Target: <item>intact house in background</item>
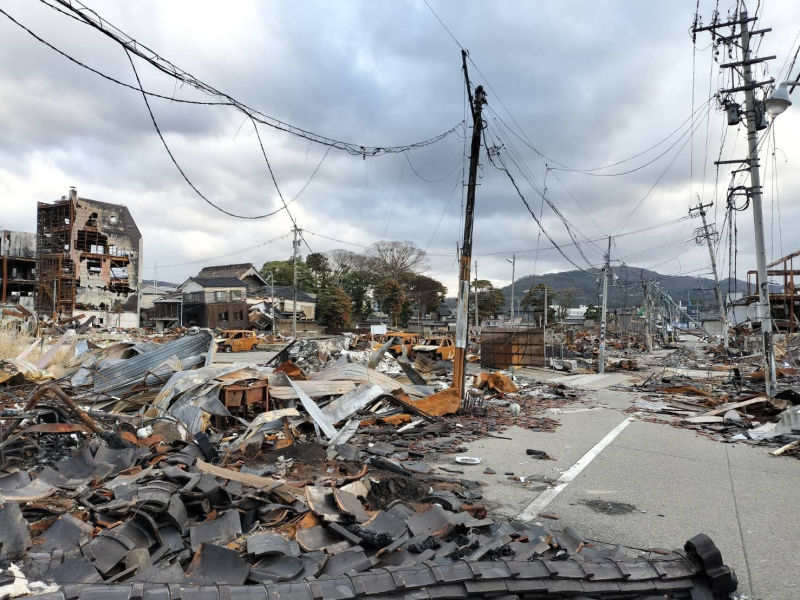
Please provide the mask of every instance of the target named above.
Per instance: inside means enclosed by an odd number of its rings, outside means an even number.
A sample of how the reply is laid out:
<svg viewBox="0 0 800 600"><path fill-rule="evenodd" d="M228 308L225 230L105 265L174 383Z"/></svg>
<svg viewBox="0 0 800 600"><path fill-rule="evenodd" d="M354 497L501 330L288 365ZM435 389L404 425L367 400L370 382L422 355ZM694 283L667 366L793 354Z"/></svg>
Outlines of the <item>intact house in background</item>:
<svg viewBox="0 0 800 600"><path fill-rule="evenodd" d="M53 203L39 203L37 210L36 253L36 309L39 315L69 319L76 318L81 322L91 319L101 326L139 327L138 293L141 279L142 236L130 212L125 206L78 197L76 188L71 188L68 195Z"/></svg>
<svg viewBox="0 0 800 600"><path fill-rule="evenodd" d="M174 292L153 302L155 319L157 331L163 331L174 326L193 326L224 329L249 329L248 309L246 285L236 277L190 277Z"/></svg>
<svg viewBox="0 0 800 600"><path fill-rule="evenodd" d="M252 263L240 263L242 264L221 265L217 266L205 267L198 273L198 277L203 278L228 278L233 277L238 279L247 286L247 296L259 296L263 287L269 285Z"/></svg>
<svg viewBox="0 0 800 600"><path fill-rule="evenodd" d="M159 281L157 286L154 281L144 281L140 287L139 298L141 322L145 327L151 327L155 325L154 319L155 315L154 305L155 301L177 291L177 286Z"/></svg>
<svg viewBox="0 0 800 600"><path fill-rule="evenodd" d="M36 254L36 233L0 230L0 277L2 281L0 285L0 302L20 305L32 313L35 308L35 276Z"/></svg>

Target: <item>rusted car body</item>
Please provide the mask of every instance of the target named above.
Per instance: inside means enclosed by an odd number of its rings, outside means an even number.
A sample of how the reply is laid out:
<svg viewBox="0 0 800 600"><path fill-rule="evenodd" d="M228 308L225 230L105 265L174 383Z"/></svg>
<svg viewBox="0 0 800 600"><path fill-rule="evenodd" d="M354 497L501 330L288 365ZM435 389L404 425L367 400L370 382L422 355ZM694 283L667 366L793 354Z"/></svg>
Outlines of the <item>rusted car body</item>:
<svg viewBox="0 0 800 600"><path fill-rule="evenodd" d="M393 337L400 340L400 342L391 346L388 351L393 357L401 356L403 352L403 346L406 346L409 358L413 356L412 347L420 342L418 334L399 332L395 332L386 334L386 339Z"/></svg>
<svg viewBox="0 0 800 600"><path fill-rule="evenodd" d="M250 351L259 343L259 339L254 331L246 330L229 330L223 332L218 340L217 351L226 352L231 352Z"/></svg>
<svg viewBox="0 0 800 600"><path fill-rule="evenodd" d="M423 340L418 344L412 347L413 352L428 355L433 355L440 360L452 360L455 354L455 347L452 339L448 337L430 337Z"/></svg>

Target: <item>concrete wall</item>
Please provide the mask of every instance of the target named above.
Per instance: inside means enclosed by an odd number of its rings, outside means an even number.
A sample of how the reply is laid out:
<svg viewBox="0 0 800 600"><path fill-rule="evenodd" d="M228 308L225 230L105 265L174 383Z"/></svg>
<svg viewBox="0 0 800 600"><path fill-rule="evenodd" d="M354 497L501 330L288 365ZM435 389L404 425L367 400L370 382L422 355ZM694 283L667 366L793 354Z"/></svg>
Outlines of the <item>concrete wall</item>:
<svg viewBox="0 0 800 600"><path fill-rule="evenodd" d="M5 230L0 230L0 256L19 258L35 259L36 251L36 234L32 232L25 232Z"/></svg>
<svg viewBox="0 0 800 600"><path fill-rule="evenodd" d="M142 250L142 237L127 207L77 197L75 201L75 222L72 230L71 257L75 262L79 281L76 291L76 311L96 310L100 313L119 305L126 312L137 313L137 294L141 280L140 257ZM92 238L99 236L103 243L91 243L83 241L85 236Z"/></svg>

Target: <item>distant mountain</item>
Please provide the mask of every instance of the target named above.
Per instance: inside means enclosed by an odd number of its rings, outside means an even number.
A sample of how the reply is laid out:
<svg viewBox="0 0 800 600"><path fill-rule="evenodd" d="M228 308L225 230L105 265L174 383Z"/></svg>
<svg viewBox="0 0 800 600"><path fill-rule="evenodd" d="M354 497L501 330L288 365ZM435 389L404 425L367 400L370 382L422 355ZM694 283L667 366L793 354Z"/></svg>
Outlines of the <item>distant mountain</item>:
<svg viewBox="0 0 800 600"><path fill-rule="evenodd" d="M169 287L176 288L181 284L177 284L169 282L158 280L156 284L160 287ZM147 280L143 279L142 284L146 285L155 286L157 281L153 280Z"/></svg>
<svg viewBox="0 0 800 600"><path fill-rule="evenodd" d="M691 299L693 304L700 303L710 305L716 302L713 279L694 276L666 276L650 270L638 268L611 267L618 279L609 288L608 304L610 308L619 308L625 306L638 306L642 304L642 279L658 281L662 290L667 291L676 302ZM600 305L598 296L600 289L599 275L592 275L576 270L539 275L527 275L516 280L515 291L518 306L521 299L531 287L544 283L558 292L565 289L575 290L572 302L572 307L591 304ZM747 283L740 280L731 280L730 292L747 292ZM501 288L510 309L511 285ZM721 281L723 295L729 293L728 278Z"/></svg>
<svg viewBox="0 0 800 600"><path fill-rule="evenodd" d="M650 270L638 268L611 267L618 278L609 289L609 307L614 308L642 306L642 279L658 280L661 288L670 294L673 300L686 302L687 297L695 304L700 304L710 308L716 305L713 279L693 276L666 276ZM573 307L590 304L599 305L599 275L592 275L576 270L539 275L527 275L516 280L515 293L518 308L524 295L531 287L544 283L557 292L567 289L575 290L571 305ZM740 280L731 280L730 292L747 292L747 283ZM511 292L511 285L501 288L507 303L506 310L510 310ZM729 292L728 278L721 281L723 296ZM447 305L455 310L456 298L447 298Z"/></svg>

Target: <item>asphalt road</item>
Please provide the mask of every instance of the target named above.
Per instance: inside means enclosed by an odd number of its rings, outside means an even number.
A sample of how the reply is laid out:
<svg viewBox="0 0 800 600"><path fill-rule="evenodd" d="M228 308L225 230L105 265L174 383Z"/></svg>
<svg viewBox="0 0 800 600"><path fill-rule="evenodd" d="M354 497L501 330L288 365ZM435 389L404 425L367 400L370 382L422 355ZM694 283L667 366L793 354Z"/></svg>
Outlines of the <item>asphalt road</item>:
<svg viewBox="0 0 800 600"><path fill-rule="evenodd" d="M485 482L484 503L496 514L540 522L557 531L571 524L591 540L636 549L681 548L687 539L701 532L708 534L722 552L723 560L738 573L740 599L795 600L800 597L800 579L797 575L795 551L800 528L796 504L800 493L800 461L794 458L770 456L764 447L721 443L663 422L653 423L623 411L631 407L636 395L606 386L617 385L624 375L583 377L584 396L597 401L562 408L561 425L553 434L514 428L504 433L513 440L486 438L470 445L467 454L483 458L478 466L459 465L466 477ZM525 454L527 448L544 450L556 460L534 460ZM532 479L524 484L507 478L506 472ZM555 376L544 371L532 374L536 379L551 379ZM543 513L558 514L558 520L540 518ZM483 474L486 466L496 471L495 475ZM560 480L555 489L546 482Z"/></svg>

